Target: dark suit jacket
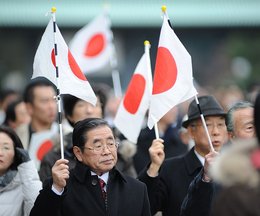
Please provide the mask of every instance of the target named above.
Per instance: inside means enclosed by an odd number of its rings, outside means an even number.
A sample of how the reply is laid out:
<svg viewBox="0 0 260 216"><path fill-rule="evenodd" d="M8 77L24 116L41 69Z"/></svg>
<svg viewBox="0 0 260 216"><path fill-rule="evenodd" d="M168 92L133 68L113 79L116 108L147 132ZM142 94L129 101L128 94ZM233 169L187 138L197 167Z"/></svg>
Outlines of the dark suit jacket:
<svg viewBox="0 0 260 216"><path fill-rule="evenodd" d="M141 173L138 178L146 184L147 186L151 209L152 215L158 211L162 211L164 216L177 216L180 214L180 210L182 202L188 191L189 186L191 182L202 169L202 165L197 157L194 152L194 147L188 153L183 156L171 158L166 160L163 164L160 170L159 176L152 178L148 176L146 170Z"/></svg>
<svg viewBox="0 0 260 216"><path fill-rule="evenodd" d="M202 180L203 174L203 170L201 170L201 171L194 179L191 183L189 187L188 193L184 199L184 200L181 207L181 211L180 215L183 216L191 216L195 215L204 216L209 216L210 214L212 203L213 198L218 188L216 184L212 182L203 182Z"/></svg>
<svg viewBox="0 0 260 216"><path fill-rule="evenodd" d="M107 215L114 216L150 216L150 208L146 186L137 180L123 175L118 170L114 169L109 173L109 178L107 186L107 198L108 206L106 211L104 199L103 200L101 189L98 183L98 176L91 176L90 169L86 166L78 162L77 163L75 169L71 171L70 177L64 192L62 196L56 195L51 189L52 182L48 181L41 191L35 202L34 206L30 214L32 216L53 216L61 215L64 216L70 216L74 215L81 216L103 216Z"/></svg>

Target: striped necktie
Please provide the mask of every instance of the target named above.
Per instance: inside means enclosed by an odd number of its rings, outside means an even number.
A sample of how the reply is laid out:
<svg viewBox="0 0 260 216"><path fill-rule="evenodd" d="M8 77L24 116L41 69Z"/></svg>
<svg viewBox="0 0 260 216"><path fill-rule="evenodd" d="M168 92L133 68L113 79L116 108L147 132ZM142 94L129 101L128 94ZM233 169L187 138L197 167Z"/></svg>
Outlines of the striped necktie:
<svg viewBox="0 0 260 216"><path fill-rule="evenodd" d="M104 188L105 188L106 183L101 179L99 177L99 182L101 189L103 198L105 202L105 206L107 207L107 194Z"/></svg>

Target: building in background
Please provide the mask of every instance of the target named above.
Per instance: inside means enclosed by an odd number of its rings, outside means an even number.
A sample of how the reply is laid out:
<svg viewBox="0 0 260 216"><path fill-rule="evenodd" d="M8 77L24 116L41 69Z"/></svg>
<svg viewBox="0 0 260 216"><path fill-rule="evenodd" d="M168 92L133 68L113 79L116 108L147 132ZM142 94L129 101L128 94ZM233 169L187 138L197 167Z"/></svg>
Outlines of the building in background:
<svg viewBox="0 0 260 216"><path fill-rule="evenodd" d="M33 60L35 53L43 32L49 20L45 15L54 5L57 9L57 22L66 41L68 43L75 33L103 10L105 3L112 22L112 28L117 55L118 66L123 90L127 87L135 67L143 52L142 42L148 39L151 43L151 56L152 70L154 69L155 59L162 20L161 3L165 4L175 32L192 56L194 77L200 85L214 87L231 83L237 84L246 89L251 81L260 81L260 67L258 63L260 50L260 4L260 0L240 1L231 0L223 1L214 1L170 0L160 1L154 0L126 1L118 0L102 1L80 0L47 1L43 0L26 0L22 1L16 0L0 0L0 6L1 10L0 19L0 88L11 87L22 89L31 77ZM102 70L102 75L91 75L87 77L91 81L102 81L112 86L112 80L109 74L111 69L107 67Z"/></svg>

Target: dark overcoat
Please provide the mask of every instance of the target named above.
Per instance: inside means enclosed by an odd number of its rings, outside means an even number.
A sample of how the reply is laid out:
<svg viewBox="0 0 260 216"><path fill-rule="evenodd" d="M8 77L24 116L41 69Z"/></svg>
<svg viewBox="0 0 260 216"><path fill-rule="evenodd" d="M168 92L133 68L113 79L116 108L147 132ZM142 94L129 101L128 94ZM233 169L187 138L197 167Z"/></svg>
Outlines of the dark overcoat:
<svg viewBox="0 0 260 216"><path fill-rule="evenodd" d="M145 184L133 178L124 175L115 169L111 170L109 174L109 179L107 185L107 208L106 208L103 196L99 185L97 176L91 176L90 168L78 162L74 170L71 171L64 193L60 196L55 194L51 189L52 183L51 181L46 181L44 186L36 200L33 208L30 214L32 216L53 216L71 216L75 215L80 216L107 216L105 215L114 216L150 216L150 207Z"/></svg>
<svg viewBox="0 0 260 216"><path fill-rule="evenodd" d="M164 216L179 216L182 203L188 191L189 186L192 181L202 169L202 165L197 157L194 152L194 147L188 153L182 156L166 159L162 165L158 176L154 178L148 176L146 170L140 173L138 178L142 181L147 185L148 192L151 208L152 215L158 211L162 211Z"/></svg>

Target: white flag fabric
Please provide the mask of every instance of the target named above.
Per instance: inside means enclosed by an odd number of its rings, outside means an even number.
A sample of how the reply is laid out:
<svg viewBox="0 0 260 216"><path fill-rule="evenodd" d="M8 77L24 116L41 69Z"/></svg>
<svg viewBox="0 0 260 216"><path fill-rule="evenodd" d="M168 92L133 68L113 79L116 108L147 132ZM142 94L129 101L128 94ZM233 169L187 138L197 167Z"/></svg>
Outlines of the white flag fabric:
<svg viewBox="0 0 260 216"><path fill-rule="evenodd" d="M123 99L121 102L114 120L114 124L123 135L130 141L137 144L137 139L142 128L144 118L148 109L151 95L152 87L152 78L149 52L145 52L139 62L136 68L132 78L128 86L127 90Z"/></svg>
<svg viewBox="0 0 260 216"><path fill-rule="evenodd" d="M111 25L108 16L106 16L104 12L98 16L88 24L78 31L72 39L69 45L70 49L79 65L82 71L86 74L92 73L105 67L109 63L110 59L110 55L114 55L112 53L114 48L112 42L113 36L110 25Z"/></svg>
<svg viewBox="0 0 260 216"><path fill-rule="evenodd" d="M164 15L157 52L152 92L151 101L149 112L148 120L147 124L150 129L172 108L176 105L181 103L189 99L197 94L197 92L193 84L192 68L192 64L191 57L170 26L167 19L166 15Z"/></svg>
<svg viewBox="0 0 260 216"><path fill-rule="evenodd" d="M33 74L32 78L40 77L44 77L48 79L60 89L60 94L69 94L73 95L94 105L95 105L97 100L95 94L85 76L80 69L71 53L68 48L65 41L62 36L57 25L56 26L56 36L57 52L58 54L55 60L54 45L54 40L53 23L51 19L43 35L35 56L33 66ZM59 86L57 86L56 69L56 62L58 63L59 77Z"/></svg>
<svg viewBox="0 0 260 216"><path fill-rule="evenodd" d="M58 132L59 127L57 123L54 122L49 130L38 132L33 133L31 139L28 150L29 155L31 159L32 160L33 160L38 171L40 168L40 164L45 155L52 149L54 145L52 140L53 136L57 134Z"/></svg>

